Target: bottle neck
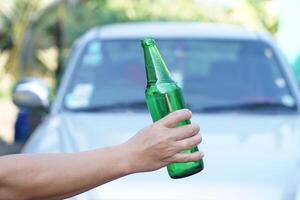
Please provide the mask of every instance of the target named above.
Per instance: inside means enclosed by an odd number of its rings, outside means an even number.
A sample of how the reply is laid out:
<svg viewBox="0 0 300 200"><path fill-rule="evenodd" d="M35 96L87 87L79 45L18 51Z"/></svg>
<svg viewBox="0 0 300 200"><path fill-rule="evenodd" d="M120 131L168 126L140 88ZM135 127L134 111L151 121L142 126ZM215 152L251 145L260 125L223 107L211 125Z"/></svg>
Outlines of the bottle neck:
<svg viewBox="0 0 300 200"><path fill-rule="evenodd" d="M153 84L159 82L174 82L171 78L170 73L159 52L154 42L150 43L145 42L143 39L142 44L144 51L145 66L147 79L147 83L149 84Z"/></svg>

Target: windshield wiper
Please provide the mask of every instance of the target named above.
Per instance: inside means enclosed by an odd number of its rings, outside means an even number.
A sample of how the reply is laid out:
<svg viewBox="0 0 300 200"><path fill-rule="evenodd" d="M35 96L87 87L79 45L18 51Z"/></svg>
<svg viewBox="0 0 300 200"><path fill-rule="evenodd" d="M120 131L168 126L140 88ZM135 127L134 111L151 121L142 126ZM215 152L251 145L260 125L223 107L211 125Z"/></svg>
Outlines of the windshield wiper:
<svg viewBox="0 0 300 200"><path fill-rule="evenodd" d="M248 103L232 104L220 105L210 106L204 107L200 109L192 109L193 111L200 112L218 112L227 111L242 110L249 111L254 110L252 111L263 110L280 110L293 111L297 111L297 109L296 105L288 105L278 102L246 102Z"/></svg>
<svg viewBox="0 0 300 200"><path fill-rule="evenodd" d="M99 105L93 106L83 107L68 109L69 111L76 112L97 112L110 110L121 109L127 109L125 108L132 109L143 109L147 108L147 106L145 100L140 100L142 101L124 102L120 102L112 104L104 105Z"/></svg>

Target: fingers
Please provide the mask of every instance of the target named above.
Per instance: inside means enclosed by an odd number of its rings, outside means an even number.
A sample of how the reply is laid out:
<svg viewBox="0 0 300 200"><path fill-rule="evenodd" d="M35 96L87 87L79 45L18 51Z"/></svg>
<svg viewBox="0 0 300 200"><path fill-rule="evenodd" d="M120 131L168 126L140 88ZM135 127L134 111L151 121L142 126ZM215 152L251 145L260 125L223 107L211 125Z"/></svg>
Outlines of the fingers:
<svg viewBox="0 0 300 200"><path fill-rule="evenodd" d="M172 133L170 133L177 141L185 139L193 136L199 133L200 129L200 126L196 124L191 124L183 126L182 126L172 129Z"/></svg>
<svg viewBox="0 0 300 200"><path fill-rule="evenodd" d="M181 152L179 151L190 149L200 144L202 140L202 136L201 138L200 134L197 134L192 137L176 142L176 146L178 147L178 152Z"/></svg>
<svg viewBox="0 0 300 200"><path fill-rule="evenodd" d="M202 152L197 152L199 151L192 153L179 153L175 155L171 158L171 163L181 163L197 161L203 158L204 157L204 153Z"/></svg>
<svg viewBox="0 0 300 200"><path fill-rule="evenodd" d="M191 111L190 111L187 109L182 109L173 112L169 114L157 122L158 123L166 127L171 128L175 127L177 123L181 122L181 121L190 119L192 115Z"/></svg>

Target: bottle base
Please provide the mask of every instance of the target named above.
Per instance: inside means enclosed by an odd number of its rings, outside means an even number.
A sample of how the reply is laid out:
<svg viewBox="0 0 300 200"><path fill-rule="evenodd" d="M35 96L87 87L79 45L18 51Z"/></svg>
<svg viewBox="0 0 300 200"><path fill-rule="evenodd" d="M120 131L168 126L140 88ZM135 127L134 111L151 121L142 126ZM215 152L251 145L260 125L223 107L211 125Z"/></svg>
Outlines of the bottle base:
<svg viewBox="0 0 300 200"><path fill-rule="evenodd" d="M173 179L179 179L191 176L200 172L204 169L203 162L202 164L199 168L195 168L192 170L187 171L183 173L177 174L170 174L169 172L169 176Z"/></svg>

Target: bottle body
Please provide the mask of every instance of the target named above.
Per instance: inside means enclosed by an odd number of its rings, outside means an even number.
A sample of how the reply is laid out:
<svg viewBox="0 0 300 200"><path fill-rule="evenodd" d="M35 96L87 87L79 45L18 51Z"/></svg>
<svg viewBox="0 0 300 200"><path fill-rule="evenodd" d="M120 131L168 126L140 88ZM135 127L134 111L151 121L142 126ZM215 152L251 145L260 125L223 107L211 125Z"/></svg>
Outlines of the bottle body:
<svg viewBox="0 0 300 200"><path fill-rule="evenodd" d="M180 87L175 84L177 83L171 82L156 82L158 83L148 85L146 89L145 94L147 105L152 118L154 122L162 118L168 114L174 111L185 108L185 104ZM172 163L167 166L168 171L170 178L181 178L189 176L197 173L201 171L204 167L203 161L202 159L194 162L180 163ZM198 147L194 147L194 148L182 151L184 153L192 153L198 151ZM190 124L190 120L185 120L177 124L178 127L183 125Z"/></svg>
<svg viewBox="0 0 300 200"><path fill-rule="evenodd" d="M185 108L185 104L180 87L173 81L169 71L156 46L155 41L151 38L146 38L141 41L144 52L145 68L147 80L147 87L145 92L146 102L150 113L154 122L164 117L170 113L177 110ZM202 159L194 162L180 163L172 163L167 166L168 172L171 178L181 178L189 176L199 172L203 169L203 163ZM191 149L184 150L183 153L192 153L198 151L199 148L195 147ZM190 120L184 120L176 125L179 126L190 124Z"/></svg>

